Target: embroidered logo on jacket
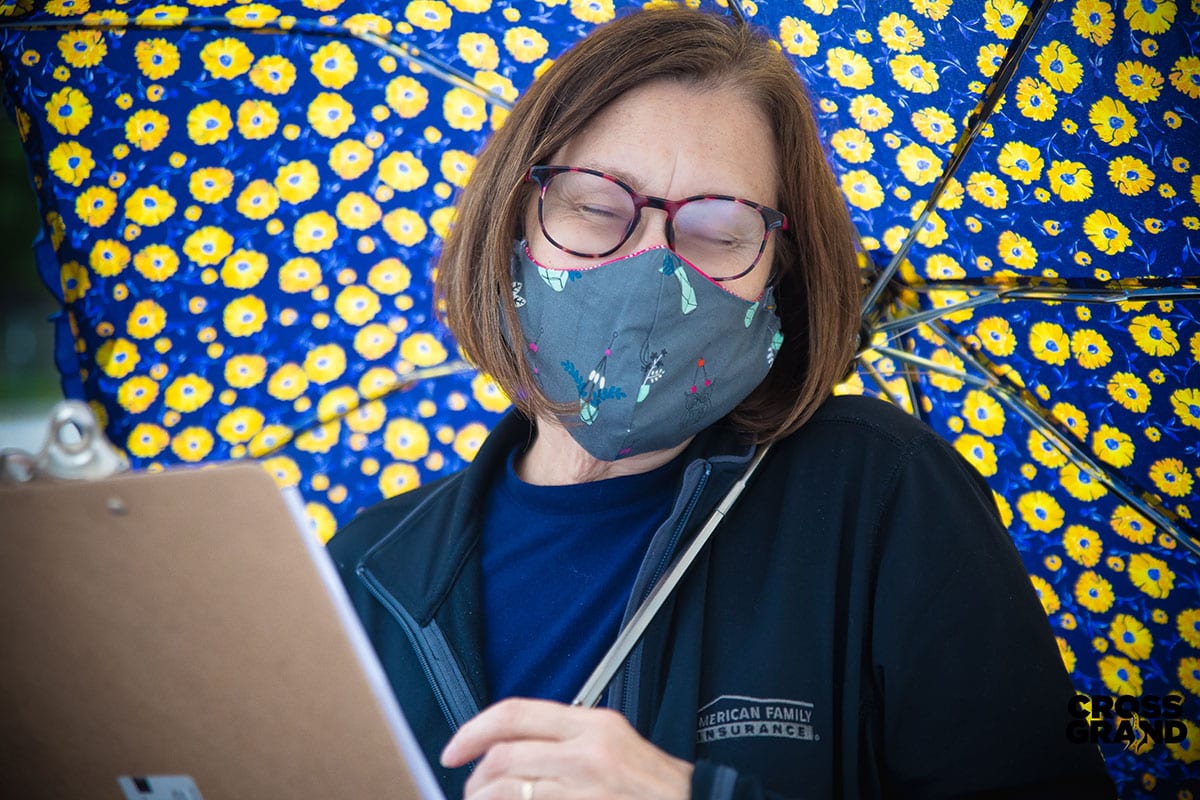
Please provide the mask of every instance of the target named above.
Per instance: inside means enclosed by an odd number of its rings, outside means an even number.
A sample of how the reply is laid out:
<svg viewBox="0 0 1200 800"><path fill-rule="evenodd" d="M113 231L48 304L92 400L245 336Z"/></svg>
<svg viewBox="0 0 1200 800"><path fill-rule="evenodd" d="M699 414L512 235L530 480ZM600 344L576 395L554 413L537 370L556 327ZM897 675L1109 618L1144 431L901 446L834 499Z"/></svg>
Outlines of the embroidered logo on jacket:
<svg viewBox="0 0 1200 800"><path fill-rule="evenodd" d="M723 695L699 708L697 722L697 743L739 738L766 737L791 739L805 741L820 741L820 736L813 727L814 704L808 702L773 698L759 698L737 695Z"/></svg>

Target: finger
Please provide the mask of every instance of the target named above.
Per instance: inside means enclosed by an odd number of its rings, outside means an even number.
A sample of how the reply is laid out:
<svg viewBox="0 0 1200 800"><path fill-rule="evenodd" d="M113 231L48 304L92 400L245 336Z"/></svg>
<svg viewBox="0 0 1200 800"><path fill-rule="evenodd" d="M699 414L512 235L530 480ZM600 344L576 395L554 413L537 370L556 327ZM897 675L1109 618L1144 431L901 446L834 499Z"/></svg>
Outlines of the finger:
<svg viewBox="0 0 1200 800"><path fill-rule="evenodd" d="M549 701L525 699L507 699L487 709L466 723L447 744L441 755L442 766L453 767L460 766L478 758L498 742L528 739L562 740L577 735L585 730L591 715L609 712L573 707Z"/></svg>
<svg viewBox="0 0 1200 800"><path fill-rule="evenodd" d="M500 781L491 782L474 788L469 783L464 790L463 800L552 800L563 797L560 785L552 781L541 779L507 778Z"/></svg>
<svg viewBox="0 0 1200 800"><path fill-rule="evenodd" d="M565 720L568 707L548 701L513 698L504 700L490 707L463 725L446 746L441 757L444 766L459 766L480 757L499 742L527 739L545 739L560 740L572 734L578 729Z"/></svg>
<svg viewBox="0 0 1200 800"><path fill-rule="evenodd" d="M544 740L522 740L497 743L490 748L475 767L468 782L468 786L485 784L513 777L562 780L587 774L589 770L580 755L580 749L564 743Z"/></svg>

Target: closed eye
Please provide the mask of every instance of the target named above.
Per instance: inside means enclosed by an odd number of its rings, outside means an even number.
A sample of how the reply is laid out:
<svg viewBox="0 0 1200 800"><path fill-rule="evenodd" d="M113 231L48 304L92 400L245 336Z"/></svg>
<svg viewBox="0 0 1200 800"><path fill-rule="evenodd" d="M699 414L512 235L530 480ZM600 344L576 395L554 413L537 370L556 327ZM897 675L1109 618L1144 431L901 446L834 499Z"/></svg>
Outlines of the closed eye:
<svg viewBox="0 0 1200 800"><path fill-rule="evenodd" d="M575 212L585 216L591 217L611 219L622 219L625 215L624 211L605 206L597 205L580 204L575 207Z"/></svg>

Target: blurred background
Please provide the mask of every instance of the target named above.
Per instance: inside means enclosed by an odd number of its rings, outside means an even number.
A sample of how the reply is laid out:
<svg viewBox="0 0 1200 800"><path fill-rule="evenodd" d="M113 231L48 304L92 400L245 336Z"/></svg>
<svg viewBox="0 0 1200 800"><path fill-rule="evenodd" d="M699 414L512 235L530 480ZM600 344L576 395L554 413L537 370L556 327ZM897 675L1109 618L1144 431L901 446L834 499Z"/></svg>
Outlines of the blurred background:
<svg viewBox="0 0 1200 800"><path fill-rule="evenodd" d="M63 396L53 357L53 326L50 320L59 305L39 277L34 262L32 245L38 229L38 215L18 132L12 119L6 111L0 109L0 448L16 447L29 451L39 450L45 432L49 409Z"/></svg>

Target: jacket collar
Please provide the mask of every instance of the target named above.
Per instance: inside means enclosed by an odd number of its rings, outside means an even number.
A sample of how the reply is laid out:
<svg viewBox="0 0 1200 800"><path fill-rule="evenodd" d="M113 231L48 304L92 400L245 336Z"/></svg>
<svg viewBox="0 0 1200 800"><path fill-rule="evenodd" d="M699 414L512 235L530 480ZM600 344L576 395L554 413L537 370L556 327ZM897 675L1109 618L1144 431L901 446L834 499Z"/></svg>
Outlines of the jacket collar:
<svg viewBox="0 0 1200 800"><path fill-rule="evenodd" d="M423 626L428 624L444 601L466 559L477 545L481 533L487 495L494 476L499 474L509 453L529 440L534 430L525 418L513 411L502 418L485 440L472 463L464 469L434 485L424 499L404 517L362 557L359 567L369 572Z"/></svg>
<svg viewBox="0 0 1200 800"><path fill-rule="evenodd" d="M494 480L505 469L505 461L514 448L526 446L535 434L534 425L516 410L505 415L491 432L470 466L437 484L423 500L366 554L359 563L422 625L428 624L446 599L479 541L488 493ZM756 447L723 420L697 435L685 451L689 465L700 462L711 469L704 500L694 510L705 514L743 472Z"/></svg>

